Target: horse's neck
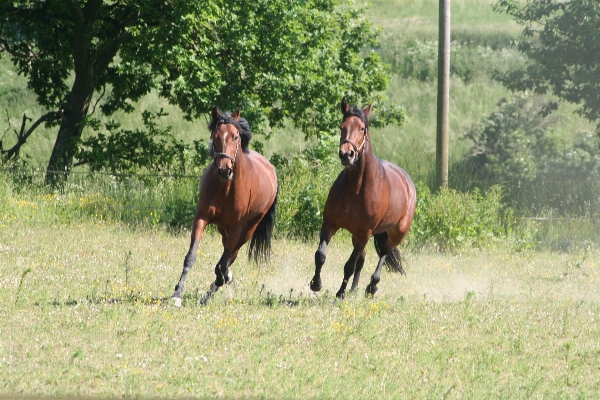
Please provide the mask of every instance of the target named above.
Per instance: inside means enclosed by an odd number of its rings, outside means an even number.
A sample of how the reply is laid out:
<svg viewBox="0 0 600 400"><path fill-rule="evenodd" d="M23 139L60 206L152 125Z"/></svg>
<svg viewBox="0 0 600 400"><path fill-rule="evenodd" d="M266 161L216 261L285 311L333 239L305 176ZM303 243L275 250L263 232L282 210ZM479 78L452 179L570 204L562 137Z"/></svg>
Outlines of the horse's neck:
<svg viewBox="0 0 600 400"><path fill-rule="evenodd" d="M348 170L348 180L351 192L357 194L366 186L374 182L378 166L377 160L370 147L365 148L356 166Z"/></svg>

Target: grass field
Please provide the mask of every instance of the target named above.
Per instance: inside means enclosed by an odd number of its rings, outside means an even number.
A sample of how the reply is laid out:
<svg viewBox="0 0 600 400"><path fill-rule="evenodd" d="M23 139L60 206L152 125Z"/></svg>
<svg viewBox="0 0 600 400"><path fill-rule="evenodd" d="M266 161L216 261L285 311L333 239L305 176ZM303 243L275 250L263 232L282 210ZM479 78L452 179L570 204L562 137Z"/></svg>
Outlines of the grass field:
<svg viewBox="0 0 600 400"><path fill-rule="evenodd" d="M369 245L360 291L339 304L333 298L341 283L343 266L351 251L350 236L339 232L333 239L323 271L323 292L315 296L309 289L317 243L276 238L271 265L254 265L240 255L233 267L234 283L219 291L205 307L198 302L214 278L214 265L221 254L220 239L209 232L202 241L195 266L190 273L181 309L167 303L180 274L190 235L186 230L167 231L166 224L148 209L159 206L189 217L188 200L195 198L196 181L165 182L162 192L149 186L122 190L126 183L97 178L72 182L68 194L34 186L4 196L12 202L0 205L0 397L270 398L600 398L600 253L596 225L574 221L553 222L535 240L543 243L540 250L513 251L519 246L500 242L488 248L470 248L443 254L427 251L405 250L407 277L384 272L376 298L367 300L362 293L377 262L373 245ZM407 109L406 125L372 130L375 153L402 165L416 180L426 180L432 170L435 153L436 82L428 69L437 38L437 0L373 0L367 16L382 30L380 54L392 67L389 98ZM453 75L451 87L451 158L460 158L467 149L461 134L494 110L499 99L511 94L491 77L492 69L519 62L519 55L506 46L521 30L505 16L491 12L492 0L452 0L453 63L463 78ZM6 150L14 139L12 129L19 127L23 112L35 119L45 112L26 89L26 81L14 73L6 58L0 61L0 133ZM166 107L171 115L162 121L172 126L177 137L188 141L207 137L206 121L185 122L178 111L151 95L139 102L139 110ZM23 150L32 166L45 167L57 130L39 128ZM294 155L308 146L301 133L285 127L264 145L267 157L275 153ZM568 137L592 126L572 113L573 107L562 105L556 130ZM114 116L126 129L139 125L139 114ZM402 65L415 61L421 77L408 76Z"/></svg>
<svg viewBox="0 0 600 400"><path fill-rule="evenodd" d="M370 248L360 292L335 305L333 295L341 283L343 263L349 254L348 237L334 237L323 274L324 293L314 296L307 287L313 271L314 243L276 240L272 265L256 267L240 257L233 268L235 280L203 308L197 301L213 279L213 266L220 253L219 239L209 235L202 243L195 268L190 272L182 309L171 308L166 300L179 276L188 240L187 234L174 235L152 230L133 231L121 225L95 224L60 226L10 223L0 227L0 395L133 397L320 398L482 398L594 398L600 392L600 295L597 290L600 278L600 253L591 247L566 254L539 252L512 253L498 248L443 255L425 253L407 254L407 277L384 272L376 299L365 299L362 292L375 265L374 251Z"/></svg>

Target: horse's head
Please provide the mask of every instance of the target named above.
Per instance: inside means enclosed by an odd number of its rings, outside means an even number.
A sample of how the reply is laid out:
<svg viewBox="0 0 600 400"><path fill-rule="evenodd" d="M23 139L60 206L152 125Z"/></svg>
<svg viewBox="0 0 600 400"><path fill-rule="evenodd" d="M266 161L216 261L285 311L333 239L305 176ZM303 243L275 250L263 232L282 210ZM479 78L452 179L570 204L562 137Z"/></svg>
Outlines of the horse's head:
<svg viewBox="0 0 600 400"><path fill-rule="evenodd" d="M212 121L209 126L212 141L211 152L221 180L228 181L232 180L235 164L241 152L248 153L248 143L251 137L249 126L246 120L240 117L240 107L233 113L222 113L215 107L212 108Z"/></svg>
<svg viewBox="0 0 600 400"><path fill-rule="evenodd" d="M365 150L369 139L368 130L368 118L372 109L372 103L363 109L347 104L346 98L342 98L341 109L344 116L340 127L341 131L339 156L343 165L349 167L353 165L358 161Z"/></svg>

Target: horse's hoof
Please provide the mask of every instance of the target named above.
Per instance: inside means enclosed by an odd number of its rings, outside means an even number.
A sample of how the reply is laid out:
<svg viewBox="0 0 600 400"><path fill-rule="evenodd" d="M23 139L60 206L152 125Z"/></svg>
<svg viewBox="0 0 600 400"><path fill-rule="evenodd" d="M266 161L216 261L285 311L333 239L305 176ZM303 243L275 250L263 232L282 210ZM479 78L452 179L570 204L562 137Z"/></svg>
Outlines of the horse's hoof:
<svg viewBox="0 0 600 400"><path fill-rule="evenodd" d="M341 291L341 290L336 293L336 298L339 300L344 300L346 294L345 291Z"/></svg>
<svg viewBox="0 0 600 400"><path fill-rule="evenodd" d="M374 297L375 293L377 292L378 288L376 285L369 284L366 289L366 297Z"/></svg>
<svg viewBox="0 0 600 400"><path fill-rule="evenodd" d="M310 283L310 289L314 292L318 292L322 289L322 285L320 281L315 281L314 277L313 279Z"/></svg>
<svg viewBox="0 0 600 400"><path fill-rule="evenodd" d="M212 299L213 292L208 291L208 292L205 293L199 301L199 304L202 305L206 305L206 304L211 297Z"/></svg>
<svg viewBox="0 0 600 400"><path fill-rule="evenodd" d="M173 306L179 308L182 306L182 299L178 297L171 297L169 303Z"/></svg>
<svg viewBox="0 0 600 400"><path fill-rule="evenodd" d="M225 283L227 284L231 284L233 281L233 275L231 271L232 270L228 270L227 275L227 279L225 279Z"/></svg>

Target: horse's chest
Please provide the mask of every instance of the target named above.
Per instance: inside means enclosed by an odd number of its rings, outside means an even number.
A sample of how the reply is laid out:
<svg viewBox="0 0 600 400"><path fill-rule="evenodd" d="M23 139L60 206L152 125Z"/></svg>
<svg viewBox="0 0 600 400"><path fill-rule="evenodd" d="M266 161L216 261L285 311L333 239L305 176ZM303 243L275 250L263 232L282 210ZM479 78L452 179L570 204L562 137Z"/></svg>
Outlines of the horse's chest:
<svg viewBox="0 0 600 400"><path fill-rule="evenodd" d="M339 226L347 229L356 227L363 226L371 221L375 220L382 207L380 200L375 196L366 196L362 193L355 194L349 193L345 193L329 204L328 211L329 216L336 221Z"/></svg>

